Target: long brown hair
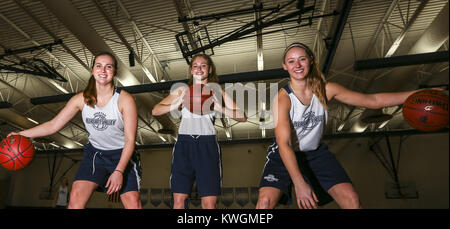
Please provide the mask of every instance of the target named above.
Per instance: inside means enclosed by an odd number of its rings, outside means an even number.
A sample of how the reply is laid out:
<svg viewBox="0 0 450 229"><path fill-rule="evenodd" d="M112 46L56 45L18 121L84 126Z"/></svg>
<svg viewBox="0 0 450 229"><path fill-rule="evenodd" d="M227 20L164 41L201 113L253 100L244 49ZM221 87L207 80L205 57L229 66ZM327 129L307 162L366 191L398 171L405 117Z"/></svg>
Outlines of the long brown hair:
<svg viewBox="0 0 450 229"><path fill-rule="evenodd" d="M97 102L97 97L96 84L94 76L91 73L91 76L86 87L83 92L83 95L85 103L89 106L94 107ZM95 56L92 64L91 71L94 68L97 57L106 55L111 57L113 59L114 63L114 76L116 75L118 70L117 61L116 57L111 53L109 52L101 52L96 55Z"/></svg>
<svg viewBox="0 0 450 229"><path fill-rule="evenodd" d="M287 53L291 48L298 47L304 49L308 56L311 63L310 70L306 78L307 85L318 98L322 105L327 109L327 103L328 101L326 95L326 80L323 74L320 69L313 52L311 50L307 45L300 43L293 43L287 47L284 52L283 59L283 63L285 63L285 58Z"/></svg>
<svg viewBox="0 0 450 229"><path fill-rule="evenodd" d="M209 69L211 69L211 73L209 73L208 78L208 83L212 82L217 83L218 83L218 78L215 65L210 56L206 54L197 54L192 57L192 58L189 65L189 72L191 72L192 67L193 63L196 58L201 57L208 61L207 62ZM188 82L188 84L190 87L193 83L193 76L191 73Z"/></svg>

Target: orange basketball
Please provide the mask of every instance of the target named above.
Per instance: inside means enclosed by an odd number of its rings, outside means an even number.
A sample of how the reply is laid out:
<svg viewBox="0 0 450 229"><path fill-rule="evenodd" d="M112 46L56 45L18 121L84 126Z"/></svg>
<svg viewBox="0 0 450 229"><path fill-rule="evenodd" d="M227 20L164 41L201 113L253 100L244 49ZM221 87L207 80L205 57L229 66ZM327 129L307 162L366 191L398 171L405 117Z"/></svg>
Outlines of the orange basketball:
<svg viewBox="0 0 450 229"><path fill-rule="evenodd" d="M207 100L211 98L213 94L213 93L212 89L207 86L204 85L206 84L194 84L189 87L189 90L186 91L183 104L190 112L201 115L209 113L213 110L213 102ZM207 104L204 103L207 102Z"/></svg>
<svg viewBox="0 0 450 229"><path fill-rule="evenodd" d="M449 99L447 94L438 90L426 89L417 92L409 96L406 100L403 105L403 116L407 123L414 128L419 130L428 132L435 131L442 129L448 126L449 120Z"/></svg>
<svg viewBox="0 0 450 229"><path fill-rule="evenodd" d="M30 164L33 159L35 154L35 150L34 146L29 138L19 135L11 135L1 141L0 146L0 165L9 170L13 170L15 171L20 170L26 167Z"/></svg>

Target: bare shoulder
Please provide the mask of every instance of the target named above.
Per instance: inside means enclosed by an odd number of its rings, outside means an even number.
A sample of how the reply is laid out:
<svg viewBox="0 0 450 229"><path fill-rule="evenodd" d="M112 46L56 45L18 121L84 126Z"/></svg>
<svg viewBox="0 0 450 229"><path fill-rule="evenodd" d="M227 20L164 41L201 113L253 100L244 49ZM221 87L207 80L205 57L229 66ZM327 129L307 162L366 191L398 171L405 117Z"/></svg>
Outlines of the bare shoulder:
<svg viewBox="0 0 450 229"><path fill-rule="evenodd" d="M84 92L78 92L80 93L76 93L71 99L78 100L84 100L83 93Z"/></svg>
<svg viewBox="0 0 450 229"><path fill-rule="evenodd" d="M287 97L288 95L285 89L282 88L278 91L277 96L278 98Z"/></svg>
<svg viewBox="0 0 450 229"><path fill-rule="evenodd" d="M119 100L119 106L130 106L135 105L135 100L133 96L128 92L124 90L123 89L120 93Z"/></svg>
<svg viewBox="0 0 450 229"><path fill-rule="evenodd" d="M290 101L288 93L283 89L280 89L275 97L274 104L276 104L277 105L279 109L285 110L289 108L290 108Z"/></svg>
<svg viewBox="0 0 450 229"><path fill-rule="evenodd" d="M125 90L122 89L120 92L120 94L119 98L126 98L128 99L133 98L131 94Z"/></svg>
<svg viewBox="0 0 450 229"><path fill-rule="evenodd" d="M71 98L67 104L67 106L73 106L81 110L83 108L84 104L84 99L83 92L80 92L71 97Z"/></svg>

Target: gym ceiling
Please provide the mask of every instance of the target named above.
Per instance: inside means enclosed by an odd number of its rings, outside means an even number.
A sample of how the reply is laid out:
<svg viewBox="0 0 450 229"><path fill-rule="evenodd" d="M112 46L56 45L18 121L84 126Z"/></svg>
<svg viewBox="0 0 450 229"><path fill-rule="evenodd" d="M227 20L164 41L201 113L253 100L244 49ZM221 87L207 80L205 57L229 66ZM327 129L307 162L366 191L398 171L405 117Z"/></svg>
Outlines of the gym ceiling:
<svg viewBox="0 0 450 229"><path fill-rule="evenodd" d="M192 55L203 52L211 55L216 65L223 88L229 83L241 82L247 91L245 95L248 122L238 123L230 119L218 119L215 123L220 141L229 143L271 141L274 135L270 125L270 84L280 87L288 83L288 76L281 68L281 59L284 48L292 42L303 42L314 50L328 81L337 82L350 89L366 93L407 90L429 87L442 87L448 91L448 33L448 0L304 0L153 0L149 1L137 0L1 0L0 6L0 135L3 139L10 132L25 129L50 120L62 109L69 97L85 88L89 78L93 54L106 49L119 58L119 75L116 80L116 85L130 91L137 100L139 117L136 144L142 148L174 144L179 120L170 116L152 117L151 108L168 94L171 86L176 82L185 82L188 75L187 63ZM416 133L403 119L400 105L372 111L331 101L327 128L325 132L327 138L400 133L407 134ZM38 150L78 150L86 143L88 135L79 114L60 131L52 136L33 139ZM266 91L266 103L250 100Z"/></svg>

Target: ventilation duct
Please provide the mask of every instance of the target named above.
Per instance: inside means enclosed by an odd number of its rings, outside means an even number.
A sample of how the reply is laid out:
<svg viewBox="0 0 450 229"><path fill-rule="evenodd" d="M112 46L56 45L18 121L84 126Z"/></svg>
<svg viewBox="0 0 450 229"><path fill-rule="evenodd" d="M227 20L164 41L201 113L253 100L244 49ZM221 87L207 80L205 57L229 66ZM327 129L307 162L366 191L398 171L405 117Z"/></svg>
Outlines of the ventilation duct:
<svg viewBox="0 0 450 229"><path fill-rule="evenodd" d="M366 70L384 68L404 66L413 65L428 64L442 62L449 62L449 55L448 51L438 51L438 52L418 54L407 55L401 56L397 56L385 58L380 58L364 60L356 61L354 65L354 70L358 71L361 70Z"/></svg>

